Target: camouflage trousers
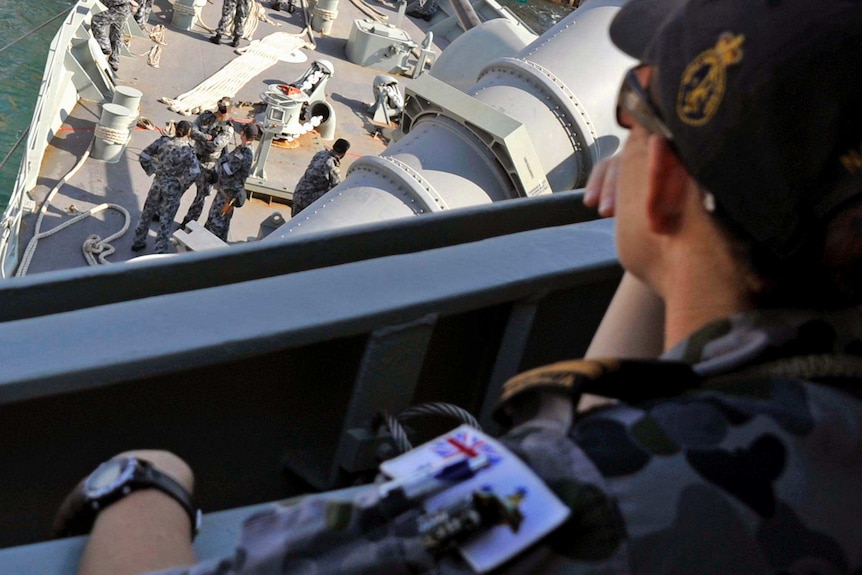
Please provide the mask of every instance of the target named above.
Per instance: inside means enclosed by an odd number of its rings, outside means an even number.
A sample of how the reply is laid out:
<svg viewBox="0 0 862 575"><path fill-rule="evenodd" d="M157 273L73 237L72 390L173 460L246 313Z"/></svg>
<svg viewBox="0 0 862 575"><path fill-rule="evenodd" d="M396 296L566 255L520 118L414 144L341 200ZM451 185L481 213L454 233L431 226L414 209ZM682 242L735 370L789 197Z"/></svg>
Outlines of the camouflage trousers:
<svg viewBox="0 0 862 575"><path fill-rule="evenodd" d="M406 13L411 16L418 17L430 17L428 19L436 13L439 7L439 0L427 0L423 3L421 2L416 2Z"/></svg>
<svg viewBox="0 0 862 575"><path fill-rule="evenodd" d="M198 221L202 213L206 199L210 194L213 186L212 179L212 175L215 169L215 162L209 162L205 163L201 162L201 172L196 181L196 194L182 222L183 226L192 220Z"/></svg>
<svg viewBox="0 0 862 575"><path fill-rule="evenodd" d="M294 192L292 207L291 212L291 216L296 216L304 209L327 193L330 189L299 189Z"/></svg>
<svg viewBox="0 0 862 575"><path fill-rule="evenodd" d="M108 55L108 62L115 71L119 65L120 55L123 39L123 30L125 22L131 11L128 2L118 6L112 7L92 17L92 32L103 53Z"/></svg>
<svg viewBox="0 0 862 575"><path fill-rule="evenodd" d="M229 201L229 196L221 191L216 193L208 214L207 221L204 227L223 241L227 242L230 224L235 208L229 209L225 215L222 211Z"/></svg>
<svg viewBox="0 0 862 575"><path fill-rule="evenodd" d="M159 224L155 246L155 253L164 253L168 251L169 240L177 211L184 191L179 180L175 178L155 179L152 185L146 199L134 236L134 245L145 245L150 223L156 213L159 218Z"/></svg>
<svg viewBox="0 0 862 575"><path fill-rule="evenodd" d="M232 20L232 33L235 38L241 37L244 29L244 27L251 10L251 0L223 0L222 14L215 33L222 35L227 35L227 30L228 22Z"/></svg>
<svg viewBox="0 0 862 575"><path fill-rule="evenodd" d="M152 8L153 0L138 0L138 8L135 14L135 20L142 29L145 29L145 25L147 24Z"/></svg>

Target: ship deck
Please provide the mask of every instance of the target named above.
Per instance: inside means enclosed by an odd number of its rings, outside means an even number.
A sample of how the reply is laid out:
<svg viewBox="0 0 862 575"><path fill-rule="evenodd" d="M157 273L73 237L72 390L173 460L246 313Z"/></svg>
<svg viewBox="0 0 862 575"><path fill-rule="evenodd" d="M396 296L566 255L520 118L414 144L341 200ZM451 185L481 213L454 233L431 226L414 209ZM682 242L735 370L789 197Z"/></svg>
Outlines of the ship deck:
<svg viewBox="0 0 862 575"><path fill-rule="evenodd" d="M94 234L102 238L120 235L111 242L116 252L104 258L106 262L116 263L152 253L157 224L152 224L146 251L132 252L132 237L151 181L138 164L138 153L159 136L158 131L137 127L119 161L112 163L89 158L77 165L90 146L102 111L102 102L79 100L46 152L37 187L30 192L37 209L22 222L22 247L33 241L33 255L26 265L27 274L89 265L81 249L86 238ZM326 58L336 68L326 87L326 98L332 108L336 123L334 138L347 138L352 146L341 165L344 173L358 156L381 154L391 137L392 128L374 123L368 107L373 103L373 79L381 72L397 77L402 91L412 78L353 64L345 56L345 47L355 19L367 18L367 13L383 15L383 20L394 24L399 17L395 5L374 2L369 13L369 4L344 0L338 4L338 14L328 35L313 33L314 45L293 51L240 86L232 98L236 106L232 116L236 124L251 121L266 108L260 97L273 84L289 84L299 79L313 61ZM200 21L187 30L172 26L173 6L166 0L155 0L149 26L164 25L165 33L157 68L148 63L148 52L156 44L149 38L132 36L116 77L116 84L142 91L140 116L158 127L193 117L173 111L161 100L189 92L241 55L224 41L218 47L208 41L220 17L221 2L208 2L202 9ZM249 201L234 213L227 244L255 241L291 217L286 197L251 191ZM264 168L267 186L292 190L315 152L333 144L314 130L295 140L290 148L272 145ZM299 8L293 13L272 10L265 1L266 18L257 21L253 42L279 32L308 40L304 11ZM425 30L434 23L405 16L399 25L418 45L425 37ZM109 207L62 229L58 226L104 203L121 206L128 214ZM182 220L196 192L192 185L183 197L175 222ZM448 41L438 34L431 48L439 54ZM199 223L204 225L213 194L209 195ZM239 50L249 45L249 40L242 40Z"/></svg>

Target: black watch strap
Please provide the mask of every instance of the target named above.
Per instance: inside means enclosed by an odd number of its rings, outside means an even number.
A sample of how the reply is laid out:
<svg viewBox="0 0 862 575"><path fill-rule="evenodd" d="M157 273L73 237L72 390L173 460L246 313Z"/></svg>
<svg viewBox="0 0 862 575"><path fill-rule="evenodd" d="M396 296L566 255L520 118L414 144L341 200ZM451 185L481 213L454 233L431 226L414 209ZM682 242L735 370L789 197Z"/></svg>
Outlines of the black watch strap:
<svg viewBox="0 0 862 575"><path fill-rule="evenodd" d="M133 491L149 488L155 488L170 496L182 506L190 518L193 538L198 533L202 517L200 509L196 508L189 492L170 476L159 471L151 462L137 458L141 466L141 475L135 474L130 482Z"/></svg>
<svg viewBox="0 0 862 575"><path fill-rule="evenodd" d="M180 483L158 469L149 461L135 457L121 457L106 462L103 466L117 461L125 469L127 465L131 465L131 475L126 475L124 480L116 485L100 487L105 490L90 497L87 493L87 482L83 482L84 491L81 503L75 506L73 514L66 519L64 527L57 535L61 536L78 535L89 533L98 513L133 492L151 488L160 490L181 505L191 520L192 539L195 537L200 527L202 516L200 509L196 508L191 495ZM98 473L98 469L92 473Z"/></svg>

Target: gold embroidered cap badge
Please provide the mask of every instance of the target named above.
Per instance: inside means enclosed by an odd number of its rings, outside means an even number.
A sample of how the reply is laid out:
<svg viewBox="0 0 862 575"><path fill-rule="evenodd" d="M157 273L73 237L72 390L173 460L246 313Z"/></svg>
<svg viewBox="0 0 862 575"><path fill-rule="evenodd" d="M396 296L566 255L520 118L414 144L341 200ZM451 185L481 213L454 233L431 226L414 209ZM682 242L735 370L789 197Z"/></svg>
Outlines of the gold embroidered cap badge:
<svg viewBox="0 0 862 575"><path fill-rule="evenodd" d="M726 84L726 67L739 62L743 56L742 46L744 35L735 35L726 31L719 38L715 46L702 52L688 65L683 73L677 97L676 108L678 116L684 123L694 126L703 126L713 118L719 107L724 96Z"/></svg>

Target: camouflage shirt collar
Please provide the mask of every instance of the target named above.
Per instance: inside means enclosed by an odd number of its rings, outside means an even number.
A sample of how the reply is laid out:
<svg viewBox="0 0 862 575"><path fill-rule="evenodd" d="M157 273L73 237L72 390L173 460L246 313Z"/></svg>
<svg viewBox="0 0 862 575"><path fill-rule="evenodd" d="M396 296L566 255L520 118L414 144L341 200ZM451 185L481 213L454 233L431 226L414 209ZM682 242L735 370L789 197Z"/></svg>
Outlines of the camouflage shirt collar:
<svg viewBox="0 0 862 575"><path fill-rule="evenodd" d="M691 365L700 376L707 377L728 372L758 361L763 361L798 355L836 353L862 355L862 307L855 307L826 313L802 310L762 310L743 313L708 324L675 346L661 357L665 359L679 360Z"/></svg>

